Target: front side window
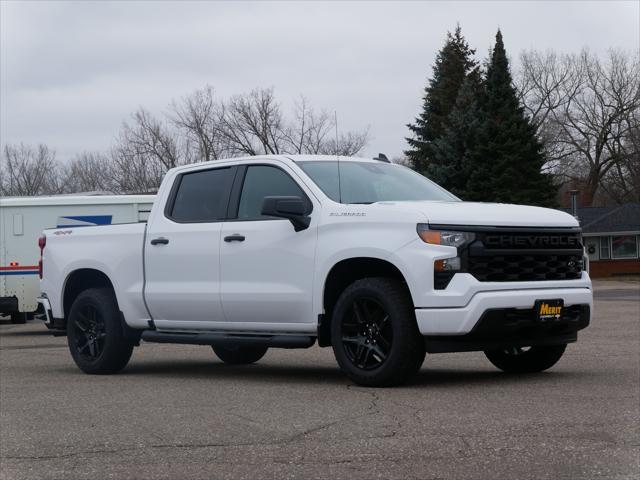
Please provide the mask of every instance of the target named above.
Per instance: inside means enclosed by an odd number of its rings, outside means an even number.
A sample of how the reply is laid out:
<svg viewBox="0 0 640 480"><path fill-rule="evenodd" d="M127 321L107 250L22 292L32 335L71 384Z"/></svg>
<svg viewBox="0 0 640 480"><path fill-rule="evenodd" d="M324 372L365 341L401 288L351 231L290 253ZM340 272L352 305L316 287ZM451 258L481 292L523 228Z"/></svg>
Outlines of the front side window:
<svg viewBox="0 0 640 480"><path fill-rule="evenodd" d="M612 257L616 259L635 258L638 256L638 249L635 235L625 235L621 236L611 236L611 245Z"/></svg>
<svg viewBox="0 0 640 480"><path fill-rule="evenodd" d="M460 201L456 197L425 177L405 167L397 165L379 162L371 162L335 161L299 161L298 164L302 169L319 187L332 200L346 204L366 204L384 201L413 201L417 200Z"/></svg>
<svg viewBox="0 0 640 480"><path fill-rule="evenodd" d="M177 181L179 182L169 217L178 222L209 222L221 220L225 217L230 188L233 178L234 168L221 168L219 169L206 170L183 174Z"/></svg>
<svg viewBox="0 0 640 480"><path fill-rule="evenodd" d="M264 197L269 196L296 196L304 199L306 196L302 190L298 185L287 173L276 167L261 165L248 166L246 173L240 198L238 210L238 219L244 220L253 219L261 219L272 218L261 215Z"/></svg>

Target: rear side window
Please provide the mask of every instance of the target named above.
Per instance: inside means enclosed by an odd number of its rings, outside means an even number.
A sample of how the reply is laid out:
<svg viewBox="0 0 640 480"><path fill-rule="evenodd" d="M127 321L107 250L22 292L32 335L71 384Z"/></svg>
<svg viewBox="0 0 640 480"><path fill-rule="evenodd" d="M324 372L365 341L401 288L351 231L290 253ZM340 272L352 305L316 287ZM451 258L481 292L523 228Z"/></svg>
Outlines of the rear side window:
<svg viewBox="0 0 640 480"><path fill-rule="evenodd" d="M169 216L172 220L179 222L210 222L220 220L225 218L226 211L234 169L230 168L221 168L184 174L180 177L173 203Z"/></svg>
<svg viewBox="0 0 640 480"><path fill-rule="evenodd" d="M245 177L239 203L238 214L238 219L260 219L273 218L261 215L262 208L264 197L269 196L297 196L305 199L306 195L294 180L287 174L278 168L269 166L260 165L248 166Z"/></svg>

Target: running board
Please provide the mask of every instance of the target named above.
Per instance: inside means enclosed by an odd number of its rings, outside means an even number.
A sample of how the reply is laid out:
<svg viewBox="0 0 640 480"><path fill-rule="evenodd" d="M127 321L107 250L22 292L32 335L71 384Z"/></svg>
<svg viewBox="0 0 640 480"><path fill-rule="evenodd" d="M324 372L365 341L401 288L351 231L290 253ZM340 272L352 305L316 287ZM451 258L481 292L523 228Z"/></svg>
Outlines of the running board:
<svg viewBox="0 0 640 480"><path fill-rule="evenodd" d="M214 333L169 333L152 330L146 330L142 332L141 339L147 342L201 345L222 345L262 346L273 348L310 348L315 342L315 337L300 335L249 335Z"/></svg>

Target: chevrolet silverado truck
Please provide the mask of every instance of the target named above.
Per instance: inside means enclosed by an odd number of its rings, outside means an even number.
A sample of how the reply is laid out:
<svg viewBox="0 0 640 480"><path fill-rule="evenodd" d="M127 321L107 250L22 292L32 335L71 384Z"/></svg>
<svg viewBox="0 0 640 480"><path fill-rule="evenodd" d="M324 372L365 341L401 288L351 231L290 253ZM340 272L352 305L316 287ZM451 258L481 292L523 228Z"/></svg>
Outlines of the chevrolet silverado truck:
<svg viewBox="0 0 640 480"><path fill-rule="evenodd" d="M47 326L57 335L66 335L72 358L80 369L89 374L110 374L123 370L140 341L210 346L223 363L248 365L261 359L270 348L332 347L339 367L353 382L367 386L392 386L408 381L420 369L426 353L483 351L490 362L503 371L518 373L538 372L552 367L591 319L592 291L578 222L570 215L556 210L520 205L464 202L416 172L386 160L319 156L259 156L180 166L166 173L147 223L45 230L40 240L41 302Z"/></svg>

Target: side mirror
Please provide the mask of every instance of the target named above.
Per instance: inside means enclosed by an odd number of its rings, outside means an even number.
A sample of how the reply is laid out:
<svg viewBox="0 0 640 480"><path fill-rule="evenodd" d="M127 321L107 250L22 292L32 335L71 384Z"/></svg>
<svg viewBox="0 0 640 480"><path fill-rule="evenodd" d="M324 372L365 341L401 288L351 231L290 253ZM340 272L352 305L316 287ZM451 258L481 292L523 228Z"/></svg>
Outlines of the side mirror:
<svg viewBox="0 0 640 480"><path fill-rule="evenodd" d="M284 218L290 220L296 232L303 230L309 227L310 223L308 204L302 198L295 196L268 196L264 198L261 214L263 215Z"/></svg>

